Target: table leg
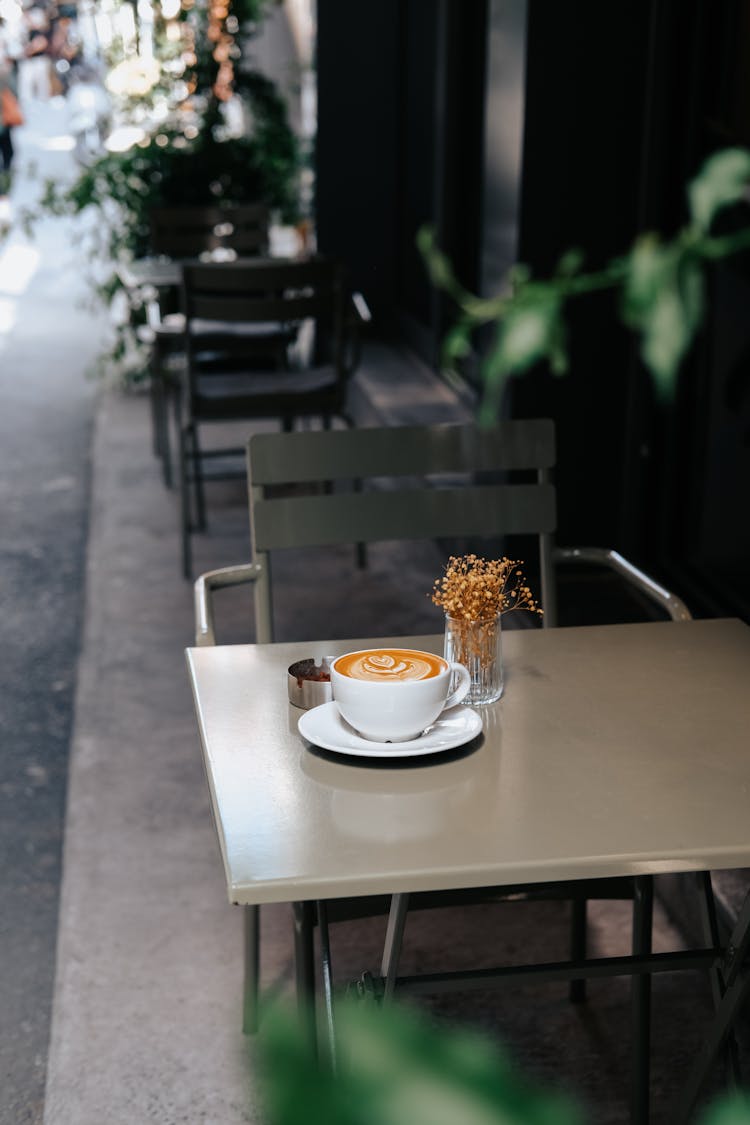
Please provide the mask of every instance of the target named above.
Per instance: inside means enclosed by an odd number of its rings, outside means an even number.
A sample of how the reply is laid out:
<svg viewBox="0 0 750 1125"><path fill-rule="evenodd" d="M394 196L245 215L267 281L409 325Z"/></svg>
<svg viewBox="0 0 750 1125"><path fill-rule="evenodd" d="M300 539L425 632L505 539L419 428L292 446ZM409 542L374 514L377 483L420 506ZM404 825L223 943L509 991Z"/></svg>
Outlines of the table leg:
<svg viewBox="0 0 750 1125"><path fill-rule="evenodd" d="M750 893L748 893L731 934L727 947L722 958L717 958L714 967L722 976L724 992L715 1014L714 1019L684 1086L678 1103L675 1122L679 1125L689 1120L690 1114L708 1072L731 1031L736 1017L750 987L750 972L744 967L750 948Z"/></svg>
<svg viewBox="0 0 750 1125"><path fill-rule="evenodd" d="M633 975L631 983L632 1052L631 1075L631 1109L630 1118L632 1125L648 1125L649 1112L650 1058L650 1026L651 976L647 973ZM633 922L632 942L634 956L651 954L652 939L653 881L652 876L639 876L634 879Z"/></svg>
<svg viewBox="0 0 750 1125"><path fill-rule="evenodd" d="M570 956L572 961L581 961L585 959L587 950L587 898L573 898L571 902L571 951ZM571 1002L580 1003L586 999L586 979L571 980L569 987L569 995Z"/></svg>
<svg viewBox="0 0 750 1125"><path fill-rule="evenodd" d="M244 975L243 984L243 1013L242 1030L244 1034L252 1034L258 1029L259 983L259 907L255 905L244 906L243 914Z"/></svg>
<svg viewBox="0 0 750 1125"><path fill-rule="evenodd" d="M311 1043L316 1044L315 983L314 954L313 938L315 917L315 905L310 902L297 902L292 904L294 921L294 944L297 999L300 1021L309 1034Z"/></svg>

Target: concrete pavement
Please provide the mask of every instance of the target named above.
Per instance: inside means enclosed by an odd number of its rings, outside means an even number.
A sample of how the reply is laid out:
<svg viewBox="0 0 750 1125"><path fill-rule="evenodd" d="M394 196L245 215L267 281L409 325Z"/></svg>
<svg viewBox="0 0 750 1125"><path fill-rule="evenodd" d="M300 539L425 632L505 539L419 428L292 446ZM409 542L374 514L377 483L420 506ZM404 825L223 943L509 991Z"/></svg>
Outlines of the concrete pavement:
<svg viewBox="0 0 750 1125"><path fill-rule="evenodd" d="M58 220L40 221L31 240L15 229L0 240L0 587L4 641L0 675L0 1114L0 1125L41 1122L53 980L67 762L82 616L89 482L89 449L97 385L85 376L101 345L103 320L78 305L88 294L79 247L74 246L69 225ZM44 177L66 178L76 171L67 145L65 104L27 107L27 125L16 132L16 180L11 200L0 201L0 222L9 223L20 206L31 204ZM32 161L38 170L36 180L27 174Z"/></svg>

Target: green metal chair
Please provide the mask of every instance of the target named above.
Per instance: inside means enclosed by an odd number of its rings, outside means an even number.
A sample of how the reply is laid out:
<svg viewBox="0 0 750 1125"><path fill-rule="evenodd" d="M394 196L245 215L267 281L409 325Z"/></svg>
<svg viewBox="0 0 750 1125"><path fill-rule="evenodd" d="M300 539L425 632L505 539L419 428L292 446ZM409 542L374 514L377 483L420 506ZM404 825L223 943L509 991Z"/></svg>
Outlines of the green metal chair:
<svg viewBox="0 0 750 1125"><path fill-rule="evenodd" d="M183 565L185 577L191 577L191 533L205 526L204 463L223 464L228 456L244 453L244 449L204 448L198 438L203 424L276 419L286 431L292 429L297 419L319 418L327 429L336 416L351 424L347 411L348 384L358 361L358 327L362 302L348 290L344 267L340 262L319 257L301 260L262 259L220 263L184 263L182 270L182 302L186 363L177 403L178 413ZM212 472L213 479L238 475L234 469ZM200 324L214 325L211 330L193 331ZM288 349L292 339L296 342L293 356Z"/></svg>
<svg viewBox="0 0 750 1125"><path fill-rule="evenodd" d="M171 278L141 285L134 278L131 266L125 264L119 268L120 277L135 303L145 306L146 322L136 329L137 339L150 349L150 390L152 421L152 438L154 454L161 460L164 483L171 488L173 481L169 406L175 387L183 353L184 317L179 310L180 262L192 259L232 260L238 257L264 256L268 253L270 214L268 207L260 202L223 207L219 205L154 207L149 212L149 250L155 276L171 274ZM199 332L210 326L198 326Z"/></svg>
<svg viewBox="0 0 750 1125"><path fill-rule="evenodd" d="M214 595L223 588L252 582L254 591L256 641L269 643L274 638L270 552L316 546L410 539L486 539L494 544L514 536L532 536L537 547L544 628L557 625L555 565L572 561L610 567L672 620L687 620L691 615L682 601L614 551L595 549L556 549L553 540L556 524L556 495L551 476L555 460L555 432L551 420L511 421L486 430L470 425L413 426L286 434L257 434L250 439L247 452L252 558L248 564L219 569L202 575L195 584L196 645L215 645ZM379 990L387 995L393 991L407 907L435 906L457 901L502 899L503 887L455 896L447 893L396 896L387 904L351 900L334 904L302 905L297 917L297 957L304 963L298 982L312 979L312 924L320 924L324 953L328 953L328 920L391 909ZM586 954L586 898L634 897L634 952L649 951L651 924L651 883L645 880L603 880L561 888L554 885L505 890L569 898L572 904L571 955L576 961ZM256 1027L258 991L258 907L246 907L244 1030ZM639 978L634 986L643 1033L647 1014L648 978ZM323 483L325 487L313 495L279 495L279 486ZM583 981L572 982L572 998L583 996Z"/></svg>
<svg viewBox="0 0 750 1125"><path fill-rule="evenodd" d="M180 260L198 258L202 255L226 252L235 257L263 256L268 253L270 216L269 208L263 203L249 203L225 207L219 205L156 207L149 212L150 248L152 253Z"/></svg>

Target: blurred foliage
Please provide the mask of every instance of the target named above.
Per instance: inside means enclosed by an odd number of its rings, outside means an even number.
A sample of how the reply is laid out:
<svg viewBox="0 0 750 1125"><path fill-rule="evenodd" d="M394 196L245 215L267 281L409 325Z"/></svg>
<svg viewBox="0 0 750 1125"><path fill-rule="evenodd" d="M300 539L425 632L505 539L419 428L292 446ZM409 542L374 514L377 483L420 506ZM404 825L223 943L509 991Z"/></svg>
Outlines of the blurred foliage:
<svg viewBox="0 0 750 1125"><path fill-rule="evenodd" d="M711 1108L702 1120L702 1125L750 1125L750 1095L740 1093L729 1097Z"/></svg>
<svg viewBox="0 0 750 1125"><path fill-rule="evenodd" d="M154 135L124 152L106 153L82 171L73 183L65 187L54 181L46 182L39 206L46 214L77 215L92 207L101 213L104 224L98 229L102 242L96 250L114 260L145 255L149 248L149 215L153 207L208 204L231 205L261 200L290 217L295 217L294 173L296 165L296 145L271 90L263 89L267 80L257 76L268 109L255 136L217 140L209 130L186 135L183 129L164 126Z"/></svg>
<svg viewBox="0 0 750 1125"><path fill-rule="evenodd" d="M270 1125L449 1125L581 1125L581 1116L567 1100L536 1090L521 1080L508 1060L489 1039L467 1031L434 1027L409 1010L391 1005L385 1007L341 1001L336 1008L339 1055L337 1071L319 1063L295 1018L277 1011L266 1017L261 1040L265 1099Z"/></svg>
<svg viewBox="0 0 750 1125"><path fill-rule="evenodd" d="M436 1025L411 1009L394 1004L383 1007L347 999L336 1004L338 1054L336 1069L317 1058L297 1016L278 1008L265 1014L260 1039L261 1078L268 1125L583 1125L583 1113L568 1097L542 1090L525 1081L499 1046L487 1036L465 1030ZM700 1125L750 1125L750 1096L735 1094L719 1101L699 1117Z"/></svg>
<svg viewBox="0 0 750 1125"><path fill-rule="evenodd" d="M253 66L248 47L271 4L269 0L231 0L213 7L205 0L182 6L177 26L181 36L167 35L165 21L158 15L155 31L158 66L146 67L137 56L120 60L113 96L116 122L142 130L141 139L123 151L106 151L81 170L71 183L47 179L36 208L20 213L19 220L28 233L42 215L75 216L96 215L96 222L86 227L86 242L92 267L92 292L111 309L115 340L110 350L99 359L99 372L114 372L128 385L147 377L148 356L136 337L136 326L145 319L142 307L127 307L116 270L103 277L101 265L141 257L149 252L149 214L154 207L263 202L286 223L299 219L299 145L288 120L286 104L274 83Z"/></svg>
<svg viewBox="0 0 750 1125"><path fill-rule="evenodd" d="M496 419L508 379L545 360L553 374L564 375L568 369L565 315L570 301L586 293L603 290L615 291L622 321L640 337L641 356L660 398L671 395L679 369L702 323L705 307L705 271L711 262L750 247L750 228L723 235L715 233L715 220L722 209L746 199L750 177L750 151L731 147L709 157L687 188L688 223L669 240L652 231L638 236L628 252L593 273L583 271L584 254L575 248L562 255L552 278L534 279L528 267L518 264L509 273L506 295L484 299L467 291L457 280L447 256L440 250L430 227L421 229L416 240L434 284L452 297L457 311L456 322L444 340L443 361L447 371L456 371L472 352L472 336L479 327L493 326L495 336L482 361L483 400L479 411L482 422Z"/></svg>

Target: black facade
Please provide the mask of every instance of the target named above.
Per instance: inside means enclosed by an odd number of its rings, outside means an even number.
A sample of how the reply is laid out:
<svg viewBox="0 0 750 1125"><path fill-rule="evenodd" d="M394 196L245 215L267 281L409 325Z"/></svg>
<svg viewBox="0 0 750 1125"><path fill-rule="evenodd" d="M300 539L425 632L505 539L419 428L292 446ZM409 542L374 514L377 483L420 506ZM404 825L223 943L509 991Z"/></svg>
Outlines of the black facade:
<svg viewBox="0 0 750 1125"><path fill-rule="evenodd" d="M481 258L488 236L488 137L522 107L518 165L512 172L517 198L512 249L542 277L566 248L581 247L591 268L624 251L641 230L674 231L685 219L685 185L707 155L721 147L750 144L750 69L748 55L749 0L634 0L610 5L594 0L391 0L353 5L344 0L319 0L317 218L320 249L342 255L374 308L380 332L399 339L435 366L451 309L430 287L413 241L418 227L431 221L464 283L477 290L487 281ZM560 541L618 547L681 592L697 613L750 615L750 529L744 516L750 478L750 277L745 257L717 266L710 281L710 310L700 337L683 367L674 402L658 403L632 337L620 324L612 295L580 299L569 315L571 373L560 380L539 369L515 383L504 409L515 416L552 416L558 425ZM523 35L513 46L523 52L522 85L512 103L491 84L490 33Z"/></svg>

